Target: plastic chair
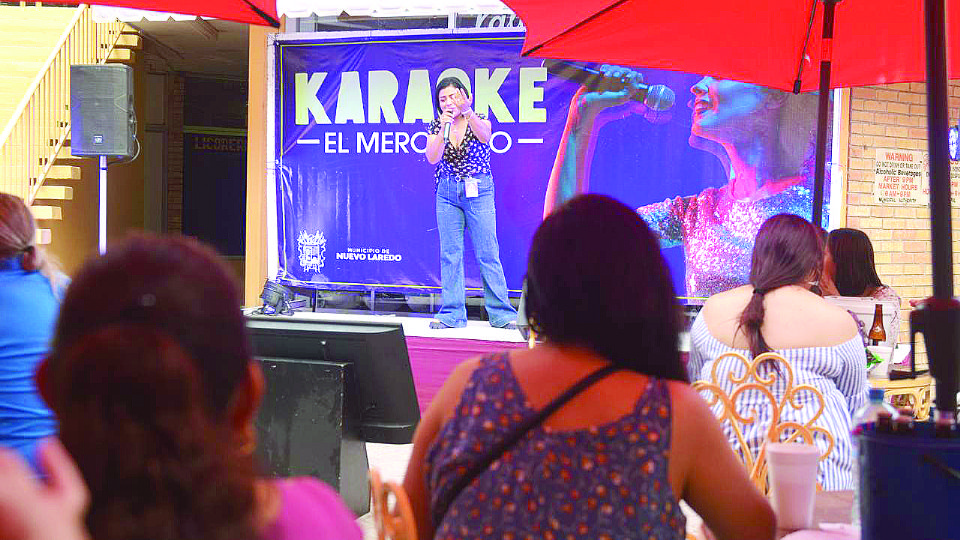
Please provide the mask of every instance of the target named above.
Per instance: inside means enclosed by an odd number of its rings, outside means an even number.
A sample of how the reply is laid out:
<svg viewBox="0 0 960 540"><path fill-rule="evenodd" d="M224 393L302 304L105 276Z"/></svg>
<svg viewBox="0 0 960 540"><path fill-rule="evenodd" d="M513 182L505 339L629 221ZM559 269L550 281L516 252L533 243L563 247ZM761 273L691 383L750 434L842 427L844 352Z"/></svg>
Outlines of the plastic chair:
<svg viewBox="0 0 960 540"><path fill-rule="evenodd" d="M820 461L826 459L835 448L835 438L827 430L814 424L822 416L825 406L824 396L814 387L809 385L795 385L795 376L791 364L779 354L769 352L757 356L752 362L739 353L727 353L719 357L712 367L709 381L696 381L692 386L699 391L721 422L729 427L735 438L734 449L741 459L755 485L764 493L768 493L767 468L765 451L768 442L803 442L814 445L818 438L827 442L827 447L820 457ZM747 429L761 420L759 412L755 406L741 413L736 404L746 395L761 395L769 407L769 426L765 426L763 440L758 446L755 440L749 440L744 434ZM798 410L810 405L816 410L809 420L803 423L781 420L783 413L791 408ZM814 397L806 405L801 397L807 392ZM721 366L729 366L728 359L734 361L732 367L724 368L724 373L719 373ZM731 385L733 389L728 395L724 387Z"/></svg>
<svg viewBox="0 0 960 540"><path fill-rule="evenodd" d="M373 515L378 540L417 540L416 527L413 512L407 495L402 486L392 481L383 482L378 470L372 468L369 472Z"/></svg>

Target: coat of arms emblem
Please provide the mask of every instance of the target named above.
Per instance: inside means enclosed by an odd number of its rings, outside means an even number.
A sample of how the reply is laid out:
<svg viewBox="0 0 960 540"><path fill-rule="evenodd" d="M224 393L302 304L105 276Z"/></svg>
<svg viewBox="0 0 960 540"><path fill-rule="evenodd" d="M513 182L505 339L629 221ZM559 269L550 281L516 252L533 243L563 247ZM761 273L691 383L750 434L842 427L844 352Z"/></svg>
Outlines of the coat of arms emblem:
<svg viewBox="0 0 960 540"><path fill-rule="evenodd" d="M300 231L297 241L299 254L299 264L304 271L319 271L324 265L325 260L324 257L326 240L323 234L318 231L314 234L310 234L305 231Z"/></svg>

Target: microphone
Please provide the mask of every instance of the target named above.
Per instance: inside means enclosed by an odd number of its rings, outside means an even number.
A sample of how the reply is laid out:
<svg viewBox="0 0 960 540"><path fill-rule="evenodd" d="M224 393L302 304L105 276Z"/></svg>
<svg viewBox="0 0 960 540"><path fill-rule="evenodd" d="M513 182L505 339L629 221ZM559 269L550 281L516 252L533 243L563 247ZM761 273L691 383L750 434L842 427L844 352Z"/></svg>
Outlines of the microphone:
<svg viewBox="0 0 960 540"><path fill-rule="evenodd" d="M543 66L547 68L548 74L570 81L575 82L593 91L622 91L628 83L624 78L618 79L604 76L603 72L598 69L586 64L560 60L543 60ZM641 101L653 111L666 111L674 105L675 99L675 92L663 85L651 85L639 84L639 91L632 96L632 100Z"/></svg>
<svg viewBox="0 0 960 540"><path fill-rule="evenodd" d="M448 143L451 129L451 124L453 123L446 123L444 126L443 136L445 144L446 143Z"/></svg>

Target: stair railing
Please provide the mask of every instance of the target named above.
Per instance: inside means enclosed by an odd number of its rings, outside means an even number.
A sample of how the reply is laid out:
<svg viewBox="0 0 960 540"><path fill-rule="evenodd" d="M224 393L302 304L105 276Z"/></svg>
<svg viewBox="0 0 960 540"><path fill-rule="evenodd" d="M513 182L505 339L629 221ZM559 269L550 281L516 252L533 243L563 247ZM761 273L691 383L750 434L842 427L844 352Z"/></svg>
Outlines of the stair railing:
<svg viewBox="0 0 960 540"><path fill-rule="evenodd" d="M12 193L24 199L27 204L32 204L70 133L70 65L105 63L118 40L124 27L123 22L95 23L88 5L81 4L76 9L75 16L63 33L58 43L29 88L0 135L0 192Z"/></svg>

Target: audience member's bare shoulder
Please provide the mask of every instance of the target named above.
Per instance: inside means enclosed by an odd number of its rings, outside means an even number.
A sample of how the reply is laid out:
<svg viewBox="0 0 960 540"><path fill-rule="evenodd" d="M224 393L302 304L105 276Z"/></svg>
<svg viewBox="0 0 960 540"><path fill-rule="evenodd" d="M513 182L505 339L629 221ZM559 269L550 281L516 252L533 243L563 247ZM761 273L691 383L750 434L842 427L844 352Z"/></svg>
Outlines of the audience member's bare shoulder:
<svg viewBox="0 0 960 540"><path fill-rule="evenodd" d="M785 290L784 294L775 298L780 308L777 312L795 320L790 325L796 324L795 328L807 329L804 333L816 336L816 341L826 344L840 344L857 335L858 329L852 316L843 309L828 303L820 297L804 289L794 287L789 290Z"/></svg>
<svg viewBox="0 0 960 540"><path fill-rule="evenodd" d="M739 316L749 301L752 294L752 287L744 286L710 296L699 313L711 335L730 346L734 343L739 325Z"/></svg>
<svg viewBox="0 0 960 540"><path fill-rule="evenodd" d="M708 298L703 307L701 312L707 324L711 328L730 318L731 313L739 314L745 307L749 301L752 294L752 287L748 285L739 287L716 294Z"/></svg>

